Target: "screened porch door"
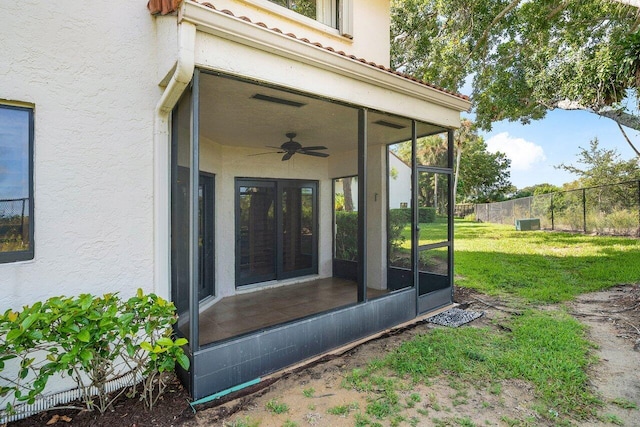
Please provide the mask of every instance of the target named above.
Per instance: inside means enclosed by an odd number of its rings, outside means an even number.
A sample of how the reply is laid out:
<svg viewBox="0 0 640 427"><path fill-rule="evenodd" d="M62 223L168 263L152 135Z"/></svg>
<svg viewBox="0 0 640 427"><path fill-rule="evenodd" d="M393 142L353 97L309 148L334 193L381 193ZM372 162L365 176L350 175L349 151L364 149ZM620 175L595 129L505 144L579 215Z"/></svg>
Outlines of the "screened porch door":
<svg viewBox="0 0 640 427"><path fill-rule="evenodd" d="M415 229L417 245L417 254L418 314L426 313L451 301L452 289L452 237L452 217L450 207L451 176L451 169L417 166L418 188L418 223Z"/></svg>
<svg viewBox="0 0 640 427"><path fill-rule="evenodd" d="M274 280L278 280L317 273L317 182L289 180L236 179L236 285L241 286Z"/></svg>

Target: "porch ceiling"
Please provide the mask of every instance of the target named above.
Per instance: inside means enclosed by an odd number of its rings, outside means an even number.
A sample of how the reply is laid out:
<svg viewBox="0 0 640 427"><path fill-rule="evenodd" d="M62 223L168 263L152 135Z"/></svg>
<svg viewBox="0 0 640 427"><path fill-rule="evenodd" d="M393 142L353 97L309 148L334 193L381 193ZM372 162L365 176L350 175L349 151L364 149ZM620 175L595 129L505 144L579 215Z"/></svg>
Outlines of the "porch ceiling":
<svg viewBox="0 0 640 427"><path fill-rule="evenodd" d="M297 134L295 140L306 146L327 146L329 155L356 149L358 136L357 108L300 94L214 74L202 73L200 81L200 136L223 145L269 150L266 146L279 146L287 140L285 133L293 132ZM411 139L411 121L405 118L370 111L368 118L368 139L369 145L387 144ZM425 135L446 131L444 127L423 123L419 123L418 135ZM254 98L256 94L301 104L301 106L293 106Z"/></svg>

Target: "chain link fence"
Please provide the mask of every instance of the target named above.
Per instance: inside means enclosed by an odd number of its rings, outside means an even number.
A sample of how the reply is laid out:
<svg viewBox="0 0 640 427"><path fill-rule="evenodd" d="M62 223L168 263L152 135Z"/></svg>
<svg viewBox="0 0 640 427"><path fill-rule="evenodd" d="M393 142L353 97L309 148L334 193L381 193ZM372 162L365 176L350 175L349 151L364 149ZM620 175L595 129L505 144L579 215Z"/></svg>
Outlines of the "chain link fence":
<svg viewBox="0 0 640 427"><path fill-rule="evenodd" d="M541 229L613 235L640 236L640 180L547 194L494 203L476 204L475 209L476 221L506 224L514 224L517 219L536 218L540 220Z"/></svg>
<svg viewBox="0 0 640 427"><path fill-rule="evenodd" d="M0 199L0 252L24 249L29 241L29 198L22 198L20 199Z"/></svg>

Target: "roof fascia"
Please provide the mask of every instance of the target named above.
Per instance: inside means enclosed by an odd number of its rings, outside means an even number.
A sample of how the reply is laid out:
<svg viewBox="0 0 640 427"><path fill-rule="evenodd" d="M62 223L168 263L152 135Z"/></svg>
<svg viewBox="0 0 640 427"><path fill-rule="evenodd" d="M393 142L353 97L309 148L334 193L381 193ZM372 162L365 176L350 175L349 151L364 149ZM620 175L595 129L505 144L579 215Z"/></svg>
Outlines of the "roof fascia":
<svg viewBox="0 0 640 427"><path fill-rule="evenodd" d="M341 75L371 84L388 90L435 104L460 112L469 110L470 105L469 101L403 77L331 51L299 39L292 35L286 35L262 26L191 1L184 1L178 17L179 22L189 22L196 25L197 30L297 61Z"/></svg>

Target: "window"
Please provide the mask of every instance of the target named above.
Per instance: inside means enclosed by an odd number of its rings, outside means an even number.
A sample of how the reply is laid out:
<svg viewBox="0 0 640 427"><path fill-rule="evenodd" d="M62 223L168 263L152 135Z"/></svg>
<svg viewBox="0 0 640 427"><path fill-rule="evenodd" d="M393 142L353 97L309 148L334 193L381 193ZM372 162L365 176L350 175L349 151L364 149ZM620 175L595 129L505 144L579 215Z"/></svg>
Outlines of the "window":
<svg viewBox="0 0 640 427"><path fill-rule="evenodd" d="M334 28L338 28L338 6L339 0L268 0L271 2L291 10L309 18L316 20L326 25Z"/></svg>
<svg viewBox="0 0 640 427"><path fill-rule="evenodd" d="M33 259L33 187L32 183L33 155L33 110L29 108L0 105L0 262L10 262Z"/></svg>

